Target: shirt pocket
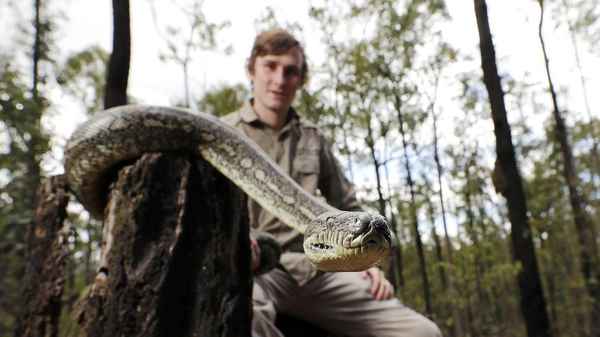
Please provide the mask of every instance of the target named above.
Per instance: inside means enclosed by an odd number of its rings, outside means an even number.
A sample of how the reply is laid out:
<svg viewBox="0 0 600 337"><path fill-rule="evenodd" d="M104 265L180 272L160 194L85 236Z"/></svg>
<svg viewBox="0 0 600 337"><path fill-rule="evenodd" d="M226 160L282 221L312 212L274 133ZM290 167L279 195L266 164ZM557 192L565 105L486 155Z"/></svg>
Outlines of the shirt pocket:
<svg viewBox="0 0 600 337"><path fill-rule="evenodd" d="M303 156L298 156L294 162L294 168L296 173L306 175L315 174L319 174L319 160L318 156L309 156L305 155Z"/></svg>
<svg viewBox="0 0 600 337"><path fill-rule="evenodd" d="M320 169L319 157L316 155L301 155L295 158L293 165L294 169L293 177L303 189L312 194L315 194L318 184Z"/></svg>

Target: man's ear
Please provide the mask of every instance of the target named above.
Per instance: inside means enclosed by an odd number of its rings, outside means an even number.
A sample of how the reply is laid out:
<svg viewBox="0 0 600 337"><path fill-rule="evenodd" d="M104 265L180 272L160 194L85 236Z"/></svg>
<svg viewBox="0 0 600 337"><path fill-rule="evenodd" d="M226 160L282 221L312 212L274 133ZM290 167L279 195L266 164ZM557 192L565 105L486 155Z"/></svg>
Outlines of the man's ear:
<svg viewBox="0 0 600 337"><path fill-rule="evenodd" d="M247 77L250 82L253 83L254 81L254 73L249 69L247 69L246 74Z"/></svg>
<svg viewBox="0 0 600 337"><path fill-rule="evenodd" d="M246 75L250 83L250 87L253 88L254 86L254 75L247 67L246 74Z"/></svg>
<svg viewBox="0 0 600 337"><path fill-rule="evenodd" d="M253 82L254 78L254 74L255 70L253 65L253 67L250 66L250 59L247 59L246 62L245 71L246 69L246 75L250 82Z"/></svg>

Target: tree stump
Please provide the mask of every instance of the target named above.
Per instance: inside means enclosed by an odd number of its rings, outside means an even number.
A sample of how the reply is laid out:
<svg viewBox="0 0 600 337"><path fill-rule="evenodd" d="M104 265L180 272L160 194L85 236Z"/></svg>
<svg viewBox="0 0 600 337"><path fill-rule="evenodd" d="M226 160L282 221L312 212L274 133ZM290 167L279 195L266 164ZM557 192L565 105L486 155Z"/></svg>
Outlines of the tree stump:
<svg viewBox="0 0 600 337"><path fill-rule="evenodd" d="M61 313L61 299L64 289L66 260L68 252L64 238L61 232L66 214L66 208L69 196L66 190L66 179L61 175L43 180L37 192L37 202L34 221L28 229L27 238L27 263L23 289L24 307L16 325L15 336L24 337L57 337L59 332L59 320Z"/></svg>
<svg viewBox="0 0 600 337"><path fill-rule="evenodd" d="M111 189L105 216L103 246L99 271L86 299L78 318L86 337L109 336L250 336L251 310L251 281L247 214L245 197L235 186L203 160L192 159L180 154L147 154L133 164L122 169Z"/></svg>

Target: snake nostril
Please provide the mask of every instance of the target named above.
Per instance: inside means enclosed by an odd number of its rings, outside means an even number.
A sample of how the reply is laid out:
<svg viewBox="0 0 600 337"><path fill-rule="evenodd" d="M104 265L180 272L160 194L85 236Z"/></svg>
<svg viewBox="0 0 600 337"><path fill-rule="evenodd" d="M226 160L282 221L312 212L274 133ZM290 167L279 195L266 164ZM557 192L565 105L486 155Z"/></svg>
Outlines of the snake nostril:
<svg viewBox="0 0 600 337"><path fill-rule="evenodd" d="M356 232L357 235L360 234L366 233L371 230L371 217L367 214L360 214L357 220L358 226L358 228Z"/></svg>
<svg viewBox="0 0 600 337"><path fill-rule="evenodd" d="M389 227L387 223L384 219L380 218L377 218L372 221L371 220L370 226L377 232L385 238L388 242L388 243L391 242L391 235Z"/></svg>
<svg viewBox="0 0 600 337"><path fill-rule="evenodd" d="M380 231L385 231L387 228L387 224L383 221L379 219L375 220L370 224L377 230Z"/></svg>

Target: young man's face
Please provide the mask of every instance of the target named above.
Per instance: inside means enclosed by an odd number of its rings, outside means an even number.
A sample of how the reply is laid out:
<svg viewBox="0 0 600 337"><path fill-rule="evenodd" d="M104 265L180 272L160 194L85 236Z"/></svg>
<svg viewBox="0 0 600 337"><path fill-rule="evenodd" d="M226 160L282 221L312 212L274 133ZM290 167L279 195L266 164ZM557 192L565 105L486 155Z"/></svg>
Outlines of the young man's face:
<svg viewBox="0 0 600 337"><path fill-rule="evenodd" d="M280 55L268 55L260 56L255 59L254 72L249 74L250 79L253 83L253 92L255 108L272 110L278 113L286 113L291 105L297 90L301 87L302 83L301 69L303 62L303 55L297 47L295 47Z"/></svg>

